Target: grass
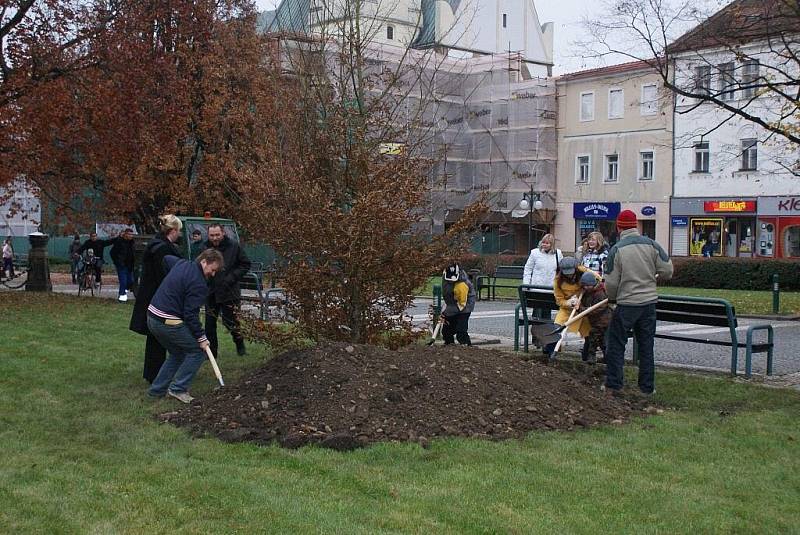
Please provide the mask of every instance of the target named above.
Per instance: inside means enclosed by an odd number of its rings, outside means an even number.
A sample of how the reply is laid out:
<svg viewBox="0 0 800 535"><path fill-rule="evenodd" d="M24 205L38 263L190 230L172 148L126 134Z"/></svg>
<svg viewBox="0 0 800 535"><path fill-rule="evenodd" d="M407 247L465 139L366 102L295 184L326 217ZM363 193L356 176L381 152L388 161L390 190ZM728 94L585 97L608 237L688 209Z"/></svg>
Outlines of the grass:
<svg viewBox="0 0 800 535"><path fill-rule="evenodd" d="M526 440L496 443L463 439L434 440L428 450L409 444L385 444L346 454L310 447L295 451L190 438L185 432L154 420L155 413L176 408L175 402L146 400L140 375L143 339L127 330L130 307L95 299L3 293L5 324L3 329L0 386L0 531L7 533L401 533L668 533L770 533L796 531L800 521L800 392L763 388L722 378L658 373L659 402L674 409L626 425L572 433L533 433ZM236 358L229 337L225 337L219 361L228 382L269 356L263 348L252 347L248 358ZM212 372L204 365L193 389L198 394L214 387Z"/></svg>
<svg viewBox="0 0 800 535"><path fill-rule="evenodd" d="M713 289L659 286L658 291L663 294L710 297L726 299L733 304L738 314L772 314L773 308L773 299L771 291L761 291ZM800 292L781 291L780 295L779 310L781 314L800 314ZM497 288L496 292L497 298L518 299L516 287L521 281L512 279L498 279L498 283L514 287L512 288ZM431 277L426 284L416 295L431 296L434 284L441 284L441 277Z"/></svg>

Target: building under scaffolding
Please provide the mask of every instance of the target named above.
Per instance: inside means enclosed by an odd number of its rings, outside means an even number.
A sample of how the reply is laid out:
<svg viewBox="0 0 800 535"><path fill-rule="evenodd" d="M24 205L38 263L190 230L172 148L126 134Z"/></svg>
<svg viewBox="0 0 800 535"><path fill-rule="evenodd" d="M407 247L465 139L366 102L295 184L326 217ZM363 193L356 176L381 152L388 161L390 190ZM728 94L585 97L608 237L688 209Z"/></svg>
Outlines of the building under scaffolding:
<svg viewBox="0 0 800 535"><path fill-rule="evenodd" d="M403 111L396 120L417 131L411 136L426 143L425 152L436 162L431 173L431 196L428 223L433 233L439 233L456 221L465 207L479 199L487 200L492 210L483 223L481 236L474 246L477 251L487 253L526 254L529 249L529 233L534 246L542 235L551 229L554 219L556 176L556 85L538 65L516 52L488 54L462 53L435 46L424 49L415 49L379 42L366 45L367 68L371 73L396 72L402 80L394 94ZM325 41L326 37L307 31L296 20L293 25L272 33L284 58L291 57L293 47L307 47L311 41ZM520 206L524 194L532 193L541 200L543 208L530 212ZM323 56L326 70L335 62L334 44ZM274 21L288 16L289 11L276 13ZM285 65L286 71L292 71L292 65ZM373 91L383 91L379 85Z"/></svg>

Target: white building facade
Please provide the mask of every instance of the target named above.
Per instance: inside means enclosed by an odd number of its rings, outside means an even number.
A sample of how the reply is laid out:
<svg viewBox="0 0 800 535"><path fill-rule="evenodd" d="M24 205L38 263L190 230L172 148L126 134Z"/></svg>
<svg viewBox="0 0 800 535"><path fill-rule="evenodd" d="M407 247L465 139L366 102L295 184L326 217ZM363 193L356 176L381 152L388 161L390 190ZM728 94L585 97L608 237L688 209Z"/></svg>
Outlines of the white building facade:
<svg viewBox="0 0 800 535"><path fill-rule="evenodd" d="M787 258L800 258L800 153L797 146L751 121L734 114L719 105L677 95L675 102L674 129L674 189L671 204L671 255L676 256L709 256ZM797 108L786 118L786 101L769 92L748 87L756 80L774 76L775 69L766 67L782 62L773 46L762 40L736 46L699 48L674 54L676 86L709 92L733 108L746 108L747 112L768 122L781 122L790 128L800 122ZM788 64L787 75L796 79L800 76L796 62Z"/></svg>

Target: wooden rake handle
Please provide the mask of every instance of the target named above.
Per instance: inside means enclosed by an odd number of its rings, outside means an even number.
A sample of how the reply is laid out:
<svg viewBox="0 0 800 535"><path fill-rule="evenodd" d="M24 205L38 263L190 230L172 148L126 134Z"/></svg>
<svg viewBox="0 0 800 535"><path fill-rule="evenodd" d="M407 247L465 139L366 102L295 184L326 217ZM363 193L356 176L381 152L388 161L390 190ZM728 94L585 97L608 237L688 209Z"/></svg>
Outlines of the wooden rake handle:
<svg viewBox="0 0 800 535"><path fill-rule="evenodd" d="M220 385L220 386L224 386L223 377L211 350L209 346L205 346L205 351L208 358L210 362L216 377Z"/></svg>

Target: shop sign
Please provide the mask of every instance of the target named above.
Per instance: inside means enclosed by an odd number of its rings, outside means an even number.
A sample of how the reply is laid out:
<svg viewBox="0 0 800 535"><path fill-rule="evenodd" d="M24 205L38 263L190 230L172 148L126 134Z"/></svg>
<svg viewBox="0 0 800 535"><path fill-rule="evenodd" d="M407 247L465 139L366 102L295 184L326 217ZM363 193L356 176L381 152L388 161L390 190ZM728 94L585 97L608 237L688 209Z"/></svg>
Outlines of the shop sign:
<svg viewBox="0 0 800 535"><path fill-rule="evenodd" d="M585 219L608 220L615 220L618 216L620 212L621 204L617 202L604 203L596 202L590 203L573 203L573 216L575 220Z"/></svg>
<svg viewBox="0 0 800 535"><path fill-rule="evenodd" d="M671 219L671 225L674 227L687 227L688 225L688 217L680 216L673 216Z"/></svg>
<svg viewBox="0 0 800 535"><path fill-rule="evenodd" d="M756 201L750 200L745 201L741 200L729 200L727 201L704 201L704 211L713 213L724 212L756 212Z"/></svg>
<svg viewBox="0 0 800 535"><path fill-rule="evenodd" d="M780 199L778 202L778 213L787 212L795 212L800 211L800 198L796 197L791 198Z"/></svg>
<svg viewBox="0 0 800 535"><path fill-rule="evenodd" d="M642 215L647 216L652 216L656 214L656 207L654 206L645 206L640 209Z"/></svg>
<svg viewBox="0 0 800 535"><path fill-rule="evenodd" d="M781 197L760 197L758 200L758 216L800 216L800 196L783 196Z"/></svg>

